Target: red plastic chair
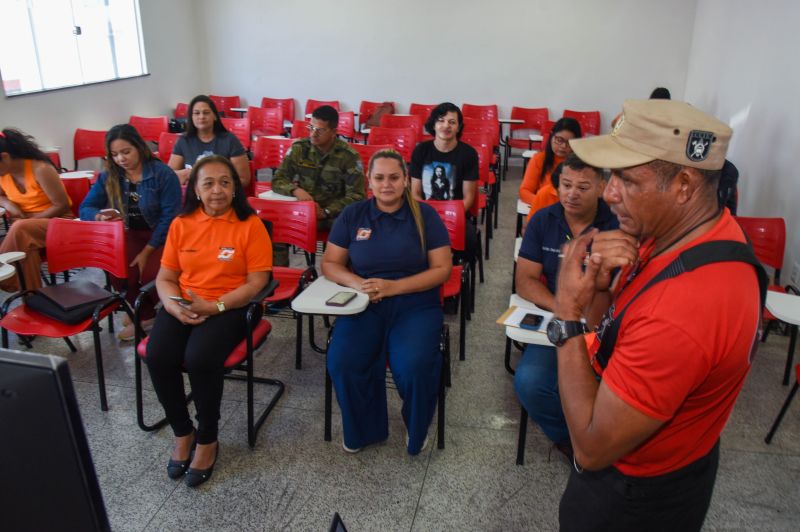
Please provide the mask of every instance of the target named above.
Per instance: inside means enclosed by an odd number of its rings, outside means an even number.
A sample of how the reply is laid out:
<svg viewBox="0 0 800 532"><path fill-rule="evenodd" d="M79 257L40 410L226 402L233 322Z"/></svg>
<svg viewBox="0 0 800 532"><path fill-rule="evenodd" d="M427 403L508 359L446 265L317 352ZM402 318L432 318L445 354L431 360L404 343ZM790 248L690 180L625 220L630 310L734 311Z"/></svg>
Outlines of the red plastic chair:
<svg viewBox="0 0 800 532"><path fill-rule="evenodd" d="M294 121L295 117L295 107L293 98L287 98L283 99L263 97L261 101L261 108L282 108L284 120Z"/></svg>
<svg viewBox="0 0 800 532"><path fill-rule="evenodd" d="M497 121L499 117L497 104L479 105L464 103L461 108L462 114L466 118L473 118L481 120L490 120Z"/></svg>
<svg viewBox="0 0 800 532"><path fill-rule="evenodd" d="M164 116L152 117L147 117L131 116L128 123L133 126L144 140L158 143L161 132L168 132L168 117Z"/></svg>
<svg viewBox="0 0 800 532"><path fill-rule="evenodd" d="M409 114L416 115L422 117L423 126L421 135L418 141L423 142L431 140L435 137L425 131L424 126L430 116L431 113L436 106L436 104L426 104L410 103Z"/></svg>
<svg viewBox="0 0 800 532"><path fill-rule="evenodd" d="M338 111L340 110L340 105L338 100L328 101L309 99L306 104L305 109L305 114L307 115L312 114L314 110L321 106L328 105L332 107Z"/></svg>
<svg viewBox="0 0 800 532"><path fill-rule="evenodd" d="M510 124L510 135L506 137L505 141L506 147L506 164L511 155L512 148L523 150L541 150L544 145L540 142L534 142L530 140L529 135L534 132L544 133L544 126L549 120L549 112L547 108L525 108L514 106L511 111L511 118L524 120L523 124ZM524 137L514 138L516 132L524 133Z"/></svg>
<svg viewBox="0 0 800 532"><path fill-rule="evenodd" d="M159 138L158 145L158 151L154 154L165 163L169 162L175 144L181 135L177 133L162 132Z"/></svg>
<svg viewBox="0 0 800 532"><path fill-rule="evenodd" d="M248 118L221 118L221 122L226 129L237 137L246 151L249 151L251 146L252 140L250 128L250 122Z"/></svg>
<svg viewBox="0 0 800 532"><path fill-rule="evenodd" d="M209 97L214 103L217 109L222 116L232 117L237 116L236 112L232 111L233 108L241 108L240 96L225 96L209 95Z"/></svg>
<svg viewBox="0 0 800 532"><path fill-rule="evenodd" d="M392 145L402 156L406 163L410 161L413 150L417 143L417 134L414 128L396 128L376 127L371 129L368 140L368 145Z"/></svg>
<svg viewBox="0 0 800 532"><path fill-rule="evenodd" d="M308 129L309 121L303 120L295 120L292 126L290 136L292 139L305 138L310 136L310 133Z"/></svg>
<svg viewBox="0 0 800 532"><path fill-rule="evenodd" d="M577 111L566 109L563 114L563 117L569 117L574 118L579 121L584 136L587 134L598 135L600 134L601 124L600 111Z"/></svg>
<svg viewBox="0 0 800 532"><path fill-rule="evenodd" d="M272 275L279 283L279 288L266 300L272 309L291 309L291 301L318 277L314 267L317 237L316 203L309 201L284 201L260 199L250 197L248 201L259 217L272 223L272 242L277 243L288 244L303 250L307 255L308 267L304 269L274 266ZM292 317L296 323L296 354L295 367L300 370L302 366L302 315L291 310ZM309 318L310 331L313 335L313 321Z"/></svg>
<svg viewBox="0 0 800 532"><path fill-rule="evenodd" d="M61 179L71 203L71 210L75 218L79 218L79 210L81 204L91 188L91 179L86 177Z"/></svg>
<svg viewBox="0 0 800 532"><path fill-rule="evenodd" d="M184 103L177 103L174 113L174 119L184 119L188 118L188 104Z"/></svg>
<svg viewBox="0 0 800 532"><path fill-rule="evenodd" d="M279 107L268 108L248 106L247 118L249 122L251 138L262 136L278 136L283 135L284 131L283 120L284 122L284 114L283 109Z"/></svg>
<svg viewBox="0 0 800 532"><path fill-rule="evenodd" d="M121 221L107 222L91 222L58 218L53 218L49 224L45 244L48 251L48 269L50 274L61 273L74 268L100 268L107 274L124 279L128 272L124 226ZM72 352L78 351L68 337L90 330L93 335L101 409L106 412L108 408L106 395L100 336L100 320L109 317L108 330L113 333L113 311L121 307L133 320L132 312L120 294L110 293L109 298L96 306L93 316L77 324L66 324L34 311L22 302L19 306L9 310L11 302L30 292L17 293L5 301L0 322L2 330L2 346L8 349L8 330L18 335L63 338Z"/></svg>
<svg viewBox="0 0 800 532"><path fill-rule="evenodd" d="M386 114L381 117L380 126L382 127L395 128L406 128L411 127L417 132L417 139L421 139L423 132L423 128L425 120L419 115L407 114Z"/></svg>
<svg viewBox="0 0 800 532"><path fill-rule="evenodd" d="M345 112L339 112L339 117L337 129L337 134L346 139L352 141L355 136L355 117L354 112L350 111Z"/></svg>
<svg viewBox="0 0 800 532"><path fill-rule="evenodd" d="M247 414L247 437L249 447L254 448L259 430L283 393L285 386L280 380L254 376L254 352L264 344L272 328L271 323L265 319L255 320L262 315L264 300L276 289L277 283L273 278L249 303L246 318L246 336L232 351L227 357L223 365L225 372L224 378L246 382ZM152 298L156 282L152 281L142 288L136 302L137 313L134 319L136 352L135 361L135 376L137 423L143 431L154 431L164 426L167 422L166 418L149 425L145 422L142 387L142 375L141 360L146 359L149 337L142 338L141 333L139 310L141 300L146 297ZM279 388L256 419L254 395L254 383L270 385ZM256 322L255 328L251 325Z"/></svg>
<svg viewBox="0 0 800 532"><path fill-rule="evenodd" d="M78 128L75 131L73 139L73 151L75 164L74 169L77 170L79 161L84 159L97 157L98 158L105 158L106 154L105 149L105 138L107 131L87 130Z"/></svg>
<svg viewBox="0 0 800 532"><path fill-rule="evenodd" d="M375 152L387 149L393 149L393 146L388 144L384 145L369 145L357 143L350 143L350 145L359 155L362 161L363 167L363 173L366 175L368 171L369 161ZM369 187L368 180L365 178L365 194L367 198L372 198L372 192Z"/></svg>
<svg viewBox="0 0 800 532"><path fill-rule="evenodd" d="M367 134L361 133L361 129L370 127L366 124L375 113L377 109L385 104L387 104L391 106L390 114L393 114L395 106L394 102L381 102L361 101L359 107L359 115L358 120L359 126L357 131L356 131L354 139L362 143L366 143L367 138Z"/></svg>
<svg viewBox="0 0 800 532"><path fill-rule="evenodd" d="M277 138L267 137L257 137L253 144L253 158L251 162L251 182L255 181L257 170L264 168L269 168L275 170L281 163L283 159L291 148L292 144L296 139Z"/></svg>

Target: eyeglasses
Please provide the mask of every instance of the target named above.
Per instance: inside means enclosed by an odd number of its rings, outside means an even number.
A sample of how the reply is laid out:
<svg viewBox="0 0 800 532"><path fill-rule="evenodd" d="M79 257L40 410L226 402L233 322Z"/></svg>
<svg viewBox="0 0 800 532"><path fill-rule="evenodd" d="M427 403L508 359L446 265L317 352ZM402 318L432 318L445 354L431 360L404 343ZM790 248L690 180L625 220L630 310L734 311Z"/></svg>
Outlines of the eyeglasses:
<svg viewBox="0 0 800 532"><path fill-rule="evenodd" d="M310 134L313 135L316 133L320 133L321 134L331 130L328 128L317 127L310 124L306 126Z"/></svg>
<svg viewBox="0 0 800 532"><path fill-rule="evenodd" d="M563 146L568 144L569 140L561 136L555 135L554 134L552 138L556 145Z"/></svg>

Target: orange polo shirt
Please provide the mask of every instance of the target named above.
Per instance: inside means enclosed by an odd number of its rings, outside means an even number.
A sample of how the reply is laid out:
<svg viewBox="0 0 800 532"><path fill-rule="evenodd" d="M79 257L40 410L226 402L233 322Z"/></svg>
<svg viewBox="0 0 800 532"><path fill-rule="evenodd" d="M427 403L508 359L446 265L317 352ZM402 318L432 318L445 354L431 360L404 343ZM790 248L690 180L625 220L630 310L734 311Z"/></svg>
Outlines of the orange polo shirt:
<svg viewBox="0 0 800 532"><path fill-rule="evenodd" d="M217 217L209 217L201 207L189 215L176 217L170 226L161 261L162 267L180 272L179 283L183 297L187 297L187 290L191 290L202 298L214 301L245 283L248 272L272 271L272 246L268 233L261 220L253 214L245 221L239 220L232 208L226 213Z"/></svg>
<svg viewBox="0 0 800 532"><path fill-rule="evenodd" d="M554 204L559 201L559 197L557 191L552 185L549 181L543 185L536 193L532 202L530 205L530 210L526 220L530 221L531 218L537 211Z"/></svg>

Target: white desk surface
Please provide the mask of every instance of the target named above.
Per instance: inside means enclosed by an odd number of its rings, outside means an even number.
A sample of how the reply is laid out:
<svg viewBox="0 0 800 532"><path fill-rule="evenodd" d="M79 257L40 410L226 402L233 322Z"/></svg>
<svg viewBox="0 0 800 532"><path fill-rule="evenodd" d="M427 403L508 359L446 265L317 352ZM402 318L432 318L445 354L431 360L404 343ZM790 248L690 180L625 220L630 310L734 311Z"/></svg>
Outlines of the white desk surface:
<svg viewBox="0 0 800 532"><path fill-rule="evenodd" d="M60 179L68 179L87 178L91 179L95 175L94 171L74 171L70 172L60 173Z"/></svg>
<svg viewBox="0 0 800 532"><path fill-rule="evenodd" d="M348 315L357 314L366 309L369 303L369 297L365 294L348 287L344 287L326 279L324 276L320 276L293 300L291 306L294 311L305 314L328 315ZM326 301L338 292L351 292L356 293L356 297L344 306L340 307L325 305Z"/></svg>
<svg viewBox="0 0 800 532"><path fill-rule="evenodd" d="M532 158L539 150L526 150L522 152L522 157L528 159Z"/></svg>
<svg viewBox="0 0 800 532"><path fill-rule="evenodd" d="M60 151L61 147L59 146L44 146L40 149L45 153L57 153Z"/></svg>
<svg viewBox="0 0 800 532"><path fill-rule="evenodd" d="M5 252L7 253L0 254L0 281L8 279L12 277L16 274L16 269L11 263L18 261L25 258L26 254L25 252L17 251Z"/></svg>
<svg viewBox="0 0 800 532"><path fill-rule="evenodd" d="M540 142L543 140L543 136L540 134L530 134L529 137L530 141L535 142Z"/></svg>
<svg viewBox="0 0 800 532"><path fill-rule="evenodd" d="M12 277L16 274L16 270L14 266L9 264L0 264L0 281L8 279Z"/></svg>
<svg viewBox="0 0 800 532"><path fill-rule="evenodd" d="M0 207L0 217L5 215L6 211L6 209L2 207Z"/></svg>
<svg viewBox="0 0 800 532"><path fill-rule="evenodd" d="M548 339L546 333L547 325L552 317L552 313L539 308L534 304L524 299L516 294L512 294L509 302L509 306L515 306L519 308L523 308L530 309L536 313L544 316L540 329L536 331L528 330L517 327L510 326L506 326L506 336L514 340L522 343L549 346L553 345Z"/></svg>
<svg viewBox="0 0 800 532"><path fill-rule="evenodd" d="M767 291L766 307L774 316L783 321L795 325L800 325L800 296L772 291Z"/></svg>
<svg viewBox="0 0 800 532"><path fill-rule="evenodd" d="M524 120L522 119L506 118L500 118L497 120L501 123L506 124L523 124Z"/></svg>
<svg viewBox="0 0 800 532"><path fill-rule="evenodd" d="M517 213L523 215L527 216L529 214L530 210L530 205L526 203L520 199L518 199L517 202Z"/></svg>
<svg viewBox="0 0 800 532"><path fill-rule="evenodd" d="M522 241L522 237L518 237L515 239L514 260L516 263L519 253L519 249L520 251Z"/></svg>
<svg viewBox="0 0 800 532"><path fill-rule="evenodd" d="M267 190L269 191L262 192L258 194L258 198L263 199L282 201L287 201L291 202L294 201L298 201L296 197L283 195L276 193L271 190Z"/></svg>
<svg viewBox="0 0 800 532"><path fill-rule="evenodd" d="M290 129L293 127L293 123L292 120L284 119L283 123L283 127L286 129Z"/></svg>
<svg viewBox="0 0 800 532"><path fill-rule="evenodd" d="M230 110L234 112L245 113L247 113L248 109L249 108L243 107L237 107L235 108L231 108Z"/></svg>

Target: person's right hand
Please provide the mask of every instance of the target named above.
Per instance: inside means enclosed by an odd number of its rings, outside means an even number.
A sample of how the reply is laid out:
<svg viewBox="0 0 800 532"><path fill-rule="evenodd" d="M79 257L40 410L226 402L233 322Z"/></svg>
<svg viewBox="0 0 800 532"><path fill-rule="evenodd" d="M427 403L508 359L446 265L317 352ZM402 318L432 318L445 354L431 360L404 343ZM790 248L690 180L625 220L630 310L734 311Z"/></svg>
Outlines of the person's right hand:
<svg viewBox="0 0 800 532"><path fill-rule="evenodd" d="M167 299L166 301L162 301L165 310L182 323L186 325L198 325L207 319L207 316L198 314L180 303L171 299Z"/></svg>
<svg viewBox="0 0 800 532"><path fill-rule="evenodd" d="M300 201L314 201L313 197L309 193L303 189L298 187L292 191L292 195Z"/></svg>
<svg viewBox="0 0 800 532"><path fill-rule="evenodd" d="M596 290L601 291L608 290L611 283L611 272L616 269L634 264L638 259L639 239L618 229L596 233L592 241L591 248L591 255L599 255L602 260L596 280Z"/></svg>
<svg viewBox="0 0 800 532"><path fill-rule="evenodd" d="M98 221L110 221L120 219L122 219L121 214L117 211L113 209L103 209L98 212L94 218Z"/></svg>

